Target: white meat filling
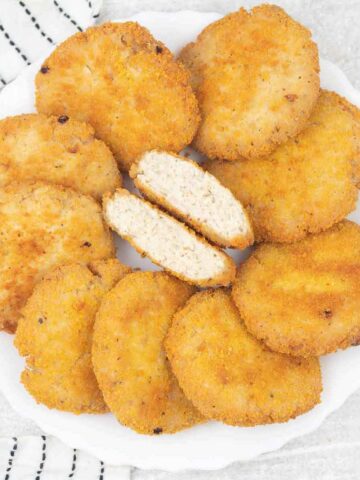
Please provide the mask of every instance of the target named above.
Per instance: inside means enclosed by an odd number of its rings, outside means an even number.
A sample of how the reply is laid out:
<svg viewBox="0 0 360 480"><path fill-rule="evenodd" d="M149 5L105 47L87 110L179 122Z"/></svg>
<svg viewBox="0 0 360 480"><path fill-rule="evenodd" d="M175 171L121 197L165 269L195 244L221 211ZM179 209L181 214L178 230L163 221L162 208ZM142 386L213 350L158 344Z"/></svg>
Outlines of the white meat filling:
<svg viewBox="0 0 360 480"><path fill-rule="evenodd" d="M210 173L198 168L188 161L166 153L152 151L146 153L139 162L137 178L146 188L165 198L168 203L172 205L183 215L204 225L222 238L231 239L246 234L249 230L249 224L243 207L230 191L226 188Z"/></svg>
<svg viewBox="0 0 360 480"><path fill-rule="evenodd" d="M120 236L130 237L139 249L143 251L163 267L195 281L200 281L221 275L226 268L225 255L209 244L201 241L178 221L158 210L134 195L115 194L113 198L106 204L106 213L109 220Z"/></svg>

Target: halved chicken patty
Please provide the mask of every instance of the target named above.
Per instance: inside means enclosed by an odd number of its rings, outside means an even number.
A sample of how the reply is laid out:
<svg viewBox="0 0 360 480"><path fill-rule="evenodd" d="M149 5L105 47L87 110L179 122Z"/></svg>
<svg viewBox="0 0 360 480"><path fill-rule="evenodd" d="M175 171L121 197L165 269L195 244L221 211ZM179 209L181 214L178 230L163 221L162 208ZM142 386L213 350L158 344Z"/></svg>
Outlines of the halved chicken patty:
<svg viewBox="0 0 360 480"><path fill-rule="evenodd" d="M139 252L148 257L155 263L179 278L196 285L203 286L227 285L231 283L235 274L235 265L232 259L221 250L213 246L182 223L163 212L150 203L130 193L124 189L118 189L114 194L105 196L103 208L105 217L110 227L126 240Z"/></svg>
<svg viewBox="0 0 360 480"><path fill-rule="evenodd" d="M149 151L144 154L137 163L133 164L130 173L137 188L151 200L158 204L191 226L210 240L220 245L228 247L245 248L253 242L253 232L245 209L228 188L223 186L216 177L205 171L195 162L172 153L156 151Z"/></svg>

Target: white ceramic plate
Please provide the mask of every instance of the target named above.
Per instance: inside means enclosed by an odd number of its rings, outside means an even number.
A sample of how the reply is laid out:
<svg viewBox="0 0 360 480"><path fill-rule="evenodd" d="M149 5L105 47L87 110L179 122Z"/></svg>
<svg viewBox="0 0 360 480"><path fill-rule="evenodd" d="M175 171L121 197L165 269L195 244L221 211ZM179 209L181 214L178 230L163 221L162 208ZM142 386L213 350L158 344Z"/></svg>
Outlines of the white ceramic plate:
<svg viewBox="0 0 360 480"><path fill-rule="evenodd" d="M146 469L154 468L174 471L182 469L201 469L208 470L221 468L235 461L246 461L268 451L278 449L291 439L315 430L322 422L326 416L338 408L360 385L360 346L321 358L324 389L321 403L311 411L287 423L244 428L226 426L220 423L212 422L175 434L149 437L137 434L119 424L112 415L75 415L48 409L34 401L21 385L19 379L24 363L13 346L11 335L0 333L0 388L12 406L19 414L32 420L47 433L53 434L72 447L82 449L113 465L131 465ZM183 45L192 40L207 24L219 18L219 14L184 11L175 13L144 12L131 18L150 29L156 38L160 39L176 53ZM34 111L34 93L33 80L41 61L25 70L23 74L3 90L0 96L0 118L10 115ZM334 90L346 97L360 107L360 94L350 84L344 75L335 65L323 60L321 64L321 81L323 87ZM119 258L126 263L145 269L156 269L149 261L140 257L128 244L118 239ZM360 208L350 217L360 223ZM241 260L238 253L236 260Z"/></svg>

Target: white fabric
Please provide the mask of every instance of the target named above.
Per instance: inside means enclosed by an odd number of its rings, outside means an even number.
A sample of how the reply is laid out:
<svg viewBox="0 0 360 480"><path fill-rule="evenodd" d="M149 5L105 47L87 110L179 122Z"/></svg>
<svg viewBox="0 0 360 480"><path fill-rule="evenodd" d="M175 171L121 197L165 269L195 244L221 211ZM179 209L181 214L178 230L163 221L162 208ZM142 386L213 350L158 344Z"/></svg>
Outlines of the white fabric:
<svg viewBox="0 0 360 480"><path fill-rule="evenodd" d="M9 480L62 480L70 478L74 480L128 480L130 477L130 467L111 467L81 451L67 447L58 440L53 437L47 436L24 436L17 438L18 437L0 439L0 474L2 479Z"/></svg>
<svg viewBox="0 0 360 480"><path fill-rule="evenodd" d="M30 64L40 57L46 55L57 44L69 36L90 26L95 23L100 11L102 0L0 0L0 89L7 83L14 79L26 65Z"/></svg>

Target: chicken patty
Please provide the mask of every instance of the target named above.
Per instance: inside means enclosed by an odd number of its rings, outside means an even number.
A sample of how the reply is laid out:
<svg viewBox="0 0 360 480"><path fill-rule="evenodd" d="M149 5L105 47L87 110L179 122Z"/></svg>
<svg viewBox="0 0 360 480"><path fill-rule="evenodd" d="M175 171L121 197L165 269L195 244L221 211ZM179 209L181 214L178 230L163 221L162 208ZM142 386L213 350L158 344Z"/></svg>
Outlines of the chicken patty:
<svg viewBox="0 0 360 480"><path fill-rule="evenodd" d="M312 409L319 402L322 389L320 365L317 358L302 359L272 352L265 346L248 333L228 291L221 289L196 293L175 315L165 341L165 348L173 370L185 394L205 417L232 425L249 426L286 421Z"/></svg>
<svg viewBox="0 0 360 480"><path fill-rule="evenodd" d="M154 39L147 29L134 22L108 23L90 28L67 39L46 59L36 78L36 105L39 112L55 115L68 115L79 120L88 122L94 127L97 137L103 140L110 147L122 169L127 171L134 160L145 151L156 148L178 152L191 142L199 124L199 115L197 101L190 85L188 73L181 63L175 61L171 53L164 44Z"/></svg>
<svg viewBox="0 0 360 480"><path fill-rule="evenodd" d="M311 32L292 19L280 8L274 5L261 5L248 12L243 8L211 24L202 31L195 42L186 46L180 54L180 59L191 72L191 80L199 102L202 120L194 142L195 147L210 158L219 158L229 160L237 160L242 157L253 158L269 154L280 144L293 137L304 128L319 95L319 63L317 46L311 39Z"/></svg>
<svg viewBox="0 0 360 480"><path fill-rule="evenodd" d="M333 92L323 91L307 126L296 138L284 144L268 157L251 160L234 162L212 161L206 163L205 167L233 192L247 209L254 228L256 241L281 242L293 242L305 237L309 233L317 233L330 227L344 218L355 208L358 193L355 185L354 170L354 163L359 156L356 133L354 129L354 120L347 107L344 107L343 99Z"/></svg>
<svg viewBox="0 0 360 480"><path fill-rule="evenodd" d="M114 158L108 147L102 141L95 139L93 128L88 124L71 119L64 115L57 117L49 117L39 114L24 114L0 120L0 186L4 187L13 181L41 181L70 187L82 193L92 195L99 201L103 194L114 190L121 185L121 176Z"/></svg>
<svg viewBox="0 0 360 480"><path fill-rule="evenodd" d="M43 275L55 267L65 263L76 262L86 264L92 261L108 258L114 255L114 246L111 234L102 217L101 209L94 199L64 187L34 182L21 184L13 183L0 190L0 328L13 332L16 328L21 309L25 304L35 285Z"/></svg>
<svg viewBox="0 0 360 480"><path fill-rule="evenodd" d="M259 246L248 260L239 267L237 278L233 288L233 297L248 330L273 350L297 356L319 356L360 343L360 226L350 221L344 221L326 231L290 245L269 244Z"/></svg>
<svg viewBox="0 0 360 480"><path fill-rule="evenodd" d="M37 284L22 313L15 336L15 344L20 354L26 358L26 368L22 373L21 380L25 387L36 400L50 408L77 413L100 413L108 411L94 374L91 359L91 352L94 320L102 298L123 276L130 272L130 268L123 265L116 259L94 262L88 265L74 264L59 267L49 273Z"/></svg>
<svg viewBox="0 0 360 480"><path fill-rule="evenodd" d="M137 272L128 275L118 283L116 287L106 294L96 317L92 355L95 373L106 402L112 412L122 424L131 428L139 433L148 434L173 433L203 421L202 417L189 401L184 396L167 362L163 346L163 341L174 313L193 294L194 288L162 272Z"/></svg>
<svg viewBox="0 0 360 480"><path fill-rule="evenodd" d="M156 264L175 276L197 286L204 286L229 285L235 277L236 266L231 257L196 234L184 224L163 212L155 206L123 189L118 189L114 194L105 196L103 208L105 218L111 228L127 241L141 254L149 258Z"/></svg>
<svg viewBox="0 0 360 480"><path fill-rule="evenodd" d="M157 151L151 151L145 153L131 168L130 175L134 180L135 185L145 196L188 224L211 241L222 246L243 249L253 243L253 233L246 211L239 201L234 197L230 190L226 188L212 175L205 171L195 162L175 154Z"/></svg>

